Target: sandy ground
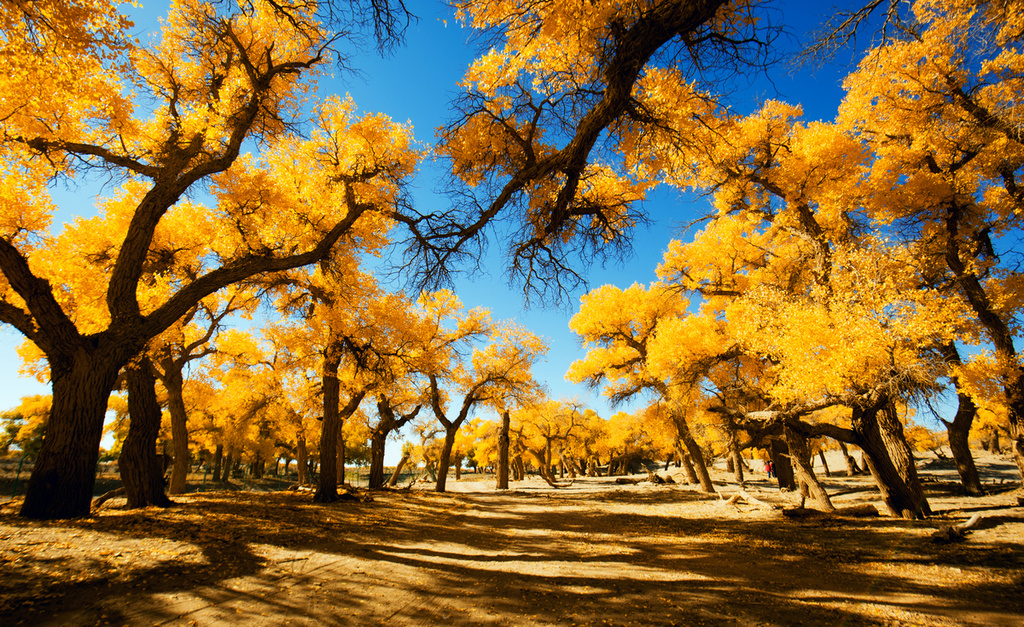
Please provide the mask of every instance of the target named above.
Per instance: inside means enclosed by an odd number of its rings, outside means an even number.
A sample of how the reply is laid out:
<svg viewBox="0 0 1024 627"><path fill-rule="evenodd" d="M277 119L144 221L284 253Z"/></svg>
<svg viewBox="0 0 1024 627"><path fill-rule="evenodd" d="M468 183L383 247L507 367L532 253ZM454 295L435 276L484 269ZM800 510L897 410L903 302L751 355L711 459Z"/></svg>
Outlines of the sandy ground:
<svg viewBox="0 0 1024 627"><path fill-rule="evenodd" d="M86 520L38 523L16 518L16 501L0 509L0 625L574 625L1024 625L1024 508L1017 505L1016 469L1004 459L980 458L990 495L975 498L957 496L950 462L925 458L920 465L936 515L925 521L833 516L792 520L776 510L706 496L685 485L617 485L609 478L577 479L571 486L554 490L538 478L516 483L510 492L496 492L492 480L449 480L450 493L438 494L422 489L372 493L372 501L313 505L308 495L292 492L215 492L178 497L179 507L124 511L115 500ZM829 490L839 507L877 500L868 480L859 476L826 479ZM929 537L940 526L963 521L978 512L983 521L962 543L935 545ZM760 472L743 485L750 495L778 506L793 507L795 496L777 491ZM739 488L723 470L716 470L717 488L726 498Z"/></svg>

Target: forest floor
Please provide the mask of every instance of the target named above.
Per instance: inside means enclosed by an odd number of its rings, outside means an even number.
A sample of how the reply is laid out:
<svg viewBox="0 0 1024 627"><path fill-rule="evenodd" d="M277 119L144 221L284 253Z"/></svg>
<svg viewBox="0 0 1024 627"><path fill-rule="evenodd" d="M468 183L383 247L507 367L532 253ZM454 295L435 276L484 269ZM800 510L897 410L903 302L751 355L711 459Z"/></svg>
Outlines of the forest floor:
<svg viewBox="0 0 1024 627"><path fill-rule="evenodd" d="M167 509L124 510L122 501L110 500L89 518L56 522L27 521L16 517L18 499L0 507L0 625L377 625L986 625L1024 625L1024 515L1015 467L1008 460L979 453L978 461L989 495L972 499L957 495L953 464L926 454L918 463L935 516L914 522L884 517L821 516L791 520L780 511L705 495L685 485L618 485L610 478L584 478L556 490L537 478L514 483L512 491L496 492L492 482L469 474L439 495L420 483L410 490L367 493L373 499L316 506L308 493L227 490L175 497L180 505ZM868 478L837 476L823 480L840 507L879 500ZM796 507L796 496L777 491L759 471L743 485L749 496L779 506ZM941 526L963 522L976 513L983 517L962 543L936 544L929 537ZM723 469L714 471L717 489L727 498L740 488Z"/></svg>

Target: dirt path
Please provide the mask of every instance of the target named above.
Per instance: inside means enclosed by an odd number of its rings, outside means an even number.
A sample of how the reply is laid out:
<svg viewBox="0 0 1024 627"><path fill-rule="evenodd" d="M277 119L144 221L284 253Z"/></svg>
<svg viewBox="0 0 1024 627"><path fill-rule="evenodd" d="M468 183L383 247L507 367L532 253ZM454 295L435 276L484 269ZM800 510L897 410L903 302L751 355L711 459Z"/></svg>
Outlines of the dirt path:
<svg viewBox="0 0 1024 627"><path fill-rule="evenodd" d="M517 484L515 492L496 493L487 482L452 482L456 492L440 495L425 491L380 493L370 502L316 506L296 493L215 492L179 498L183 505L167 510L124 511L111 506L84 520L43 524L16 519L9 506L0 513L0 624L83 625L269 625L553 625L1024 625L1024 511L1007 488L980 499L964 499L942 491L947 471L938 464L929 475L935 519L913 523L883 518L821 518L794 522L775 511L731 505L680 486L616 486L607 479L578 479L571 487L555 491L537 479ZM927 539L938 525L964 520L975 511L983 512L982 525L963 543L937 546ZM745 486L759 498L781 504L790 498L771 489L763 477ZM837 506L874 499L874 493L861 491L837 497ZM864 480L842 478L831 489L857 489ZM722 493L735 492L718 472Z"/></svg>

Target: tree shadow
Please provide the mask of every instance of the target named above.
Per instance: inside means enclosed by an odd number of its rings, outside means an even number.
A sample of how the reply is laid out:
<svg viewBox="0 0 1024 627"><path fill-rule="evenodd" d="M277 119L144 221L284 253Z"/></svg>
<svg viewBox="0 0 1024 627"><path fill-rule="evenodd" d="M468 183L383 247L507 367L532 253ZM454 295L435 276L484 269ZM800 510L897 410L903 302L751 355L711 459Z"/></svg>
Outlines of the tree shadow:
<svg viewBox="0 0 1024 627"><path fill-rule="evenodd" d="M600 494L553 492L548 499L499 492L439 495L420 492L374 494L376 501L318 506L295 494L207 493L171 510L102 513L92 520L46 523L2 519L4 525L28 531L42 526L65 535L102 533L125 545L134 540L158 540L196 548L196 561L183 560L179 552L121 573L76 582L54 573L32 583L47 594L34 605L2 606L0 622L38 624L221 622L257 624L527 624L790 624L882 624L916 612L918 622L955 620L964 624L999 624L999 620L1024 619L1020 570L1024 565L1019 544L939 547L926 542L931 526L894 520L833 518L797 522L757 512L720 515L719 504L694 491L620 491ZM981 568L995 573L988 581L960 570ZM691 505L703 506L705 515L684 515ZM19 575L2 563L0 577Z"/></svg>

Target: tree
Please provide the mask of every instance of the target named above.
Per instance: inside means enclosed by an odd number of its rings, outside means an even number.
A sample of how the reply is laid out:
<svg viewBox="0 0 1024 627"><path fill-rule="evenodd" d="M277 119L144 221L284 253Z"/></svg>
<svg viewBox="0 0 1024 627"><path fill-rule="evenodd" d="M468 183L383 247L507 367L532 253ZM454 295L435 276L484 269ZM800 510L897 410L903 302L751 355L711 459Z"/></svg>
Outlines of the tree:
<svg viewBox="0 0 1024 627"><path fill-rule="evenodd" d="M668 406L680 440L695 468L703 490L714 494L714 488L706 467L703 454L692 434L686 415L685 400L695 382L684 379L674 380L651 373L649 361L649 345L660 336L669 337L661 329L662 325L678 319L689 303L677 292L657 283L646 288L636 284L624 290L608 284L582 297L580 309L570 322L570 328L583 338L588 352L585 358L572 364L566 376L573 381L586 381L592 386L604 385L604 393L617 403L644 393L653 394ZM676 339L671 342L680 350L692 350L695 345ZM728 345L717 344L711 358L717 360L723 345L728 351ZM704 335L703 342L709 343L716 334Z"/></svg>
<svg viewBox="0 0 1024 627"><path fill-rule="evenodd" d="M531 365L546 352L547 347L539 338L521 327L506 323L494 332L489 344L473 349L469 364L464 364L452 355L449 362L428 373L430 406L436 419L443 426L445 435L438 459L436 492L445 492L447 473L457 432L469 416L472 407L483 402L494 407L503 407L515 396L531 391L535 385L531 373ZM452 395L461 395L462 399L454 416L450 416L445 407L448 403L447 395L441 386L442 380L455 390Z"/></svg>
<svg viewBox="0 0 1024 627"><path fill-rule="evenodd" d="M936 287L962 298L985 341L993 347L998 367L994 373L1002 387L1015 462L1024 477L1024 368L1013 339L1021 308L1021 275L1012 242L1020 228L1024 196L1019 186L1024 150L1019 107L1015 105L1024 66L1021 30L1015 24L1020 4L964 1L948 2L919 1L912 4L913 19L903 20L900 35L873 49L846 82L847 95L840 110L839 120L850 127L873 157L863 183L864 210L881 224L894 226L917 245L922 260L936 269ZM949 434L961 455L964 430L970 430L971 410L964 398ZM962 364L947 350L954 386L961 382ZM970 466L957 460L969 475Z"/></svg>
<svg viewBox="0 0 1024 627"><path fill-rule="evenodd" d="M127 22L113 10L80 4L91 17L51 30L46 15L5 6L4 92L34 95L43 84L53 97L45 99L13 97L5 106L0 151L6 197L0 241L0 320L17 328L47 356L54 397L48 434L31 478L21 515L34 518L64 518L88 514L106 400L123 365L210 293L251 276L306 265L323 258L340 238L387 227L385 216L393 212L401 180L410 174L417 156L409 148L409 131L377 115L354 120L351 104L330 99L317 108L303 139L297 134L302 96L317 68L327 62L336 39L322 28L306 5L254 2L232 16L209 4L183 0L173 6L159 45L139 48L123 37ZM116 249L107 251L110 273L94 275L106 316L88 321L77 317L73 294L63 289L62 265L44 263L47 237L43 232L52 208L43 182L94 170L104 171L122 185L107 210L121 228ZM139 283L152 259L175 251L155 249L159 229L185 217L209 234L209 247L195 273L159 302L139 302ZM182 200L187 191L208 190L212 206ZM131 90L152 96L153 106L135 108ZM259 155L242 155L243 147L259 148Z"/></svg>
<svg viewBox="0 0 1024 627"><path fill-rule="evenodd" d="M22 456L35 457L41 448L50 413L51 397L42 395L33 395L22 398L18 406L1 415L0 422L3 426L4 448L2 452L6 455L9 451L9 446L16 445L20 450Z"/></svg>
<svg viewBox="0 0 1024 627"><path fill-rule="evenodd" d="M661 1L543 1L524 4L508 0L467 0L457 3L458 16L494 44L490 51L478 58L467 71L453 122L441 130L439 152L450 161L456 207L443 213L425 214L410 223L409 253L428 283L447 278L455 261L480 257L484 234L492 227L502 239L511 275L540 296L564 296L583 281L578 266L627 252L631 228L645 219L638 204L659 173L642 170L624 158L639 135L664 125L665 120L636 96L652 76L668 76L679 84L696 77L715 85L743 67L764 65L774 32L756 3ZM703 112L692 108L696 126Z"/></svg>

